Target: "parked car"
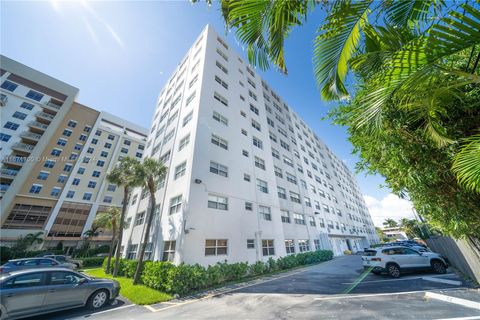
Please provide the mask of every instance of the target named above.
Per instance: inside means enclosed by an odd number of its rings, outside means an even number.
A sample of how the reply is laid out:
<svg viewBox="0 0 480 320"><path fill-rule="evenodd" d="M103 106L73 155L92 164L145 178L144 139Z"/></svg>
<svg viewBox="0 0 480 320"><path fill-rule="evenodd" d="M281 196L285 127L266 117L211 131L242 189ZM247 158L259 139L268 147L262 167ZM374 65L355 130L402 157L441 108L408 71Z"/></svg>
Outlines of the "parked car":
<svg viewBox="0 0 480 320"><path fill-rule="evenodd" d="M64 255L45 255L42 257L51 258L61 263L70 263L76 265L76 268L81 268L82 266L82 261L80 260L76 260Z"/></svg>
<svg viewBox="0 0 480 320"><path fill-rule="evenodd" d="M23 259L16 259L10 260L6 263L0 267L0 273L8 273L17 270L30 269L34 268L57 267L61 267L71 269L76 269L76 265L68 262L63 263L55 260L51 258L25 258Z"/></svg>
<svg viewBox="0 0 480 320"><path fill-rule="evenodd" d="M36 269L17 270L0 276L0 317L2 320L7 319L15 319L84 306L94 309L101 308L118 296L120 290L120 286L118 282L110 279L91 278L83 274L62 268L42 268Z"/></svg>
<svg viewBox="0 0 480 320"><path fill-rule="evenodd" d="M402 246L388 246L386 247L372 248L366 249L362 258L364 268L373 268L372 271L375 274L379 274L386 271L391 277L399 278L402 272L423 269L430 269L437 273L441 274L445 273L448 266L447 261L440 255L431 251L421 252L408 247Z"/></svg>

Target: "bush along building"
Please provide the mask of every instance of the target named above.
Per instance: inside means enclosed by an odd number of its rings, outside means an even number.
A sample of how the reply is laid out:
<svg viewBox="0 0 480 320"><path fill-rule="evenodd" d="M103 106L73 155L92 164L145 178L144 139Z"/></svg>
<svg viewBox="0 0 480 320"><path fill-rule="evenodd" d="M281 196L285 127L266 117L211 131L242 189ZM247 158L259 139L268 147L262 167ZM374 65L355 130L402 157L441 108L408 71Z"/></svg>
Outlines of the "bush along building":
<svg viewBox="0 0 480 320"><path fill-rule="evenodd" d="M107 210L111 206L122 206L122 189L111 184L106 179L106 174L120 158L126 156L142 158L144 151L147 133L145 129L113 115L90 108L75 101L78 89L1 55L1 131L0 135L1 149L0 193L1 197L1 245L11 245L18 237L31 233L43 232L44 241L42 247L47 248L56 247L60 241L64 247L76 247L86 231L90 229L95 216L98 212ZM108 244L111 237L110 232L99 230L91 241Z"/></svg>
<svg viewBox="0 0 480 320"><path fill-rule="evenodd" d="M160 93L147 142L145 156L161 160L169 169L156 194L156 213L145 255L146 259L211 265L221 261L253 263L296 253L329 248L338 256L349 250L354 252L378 241L373 224L354 176L293 110L211 27L207 25L176 69ZM149 202L148 190L137 189L131 195L122 246L123 257L135 260L143 236Z"/></svg>

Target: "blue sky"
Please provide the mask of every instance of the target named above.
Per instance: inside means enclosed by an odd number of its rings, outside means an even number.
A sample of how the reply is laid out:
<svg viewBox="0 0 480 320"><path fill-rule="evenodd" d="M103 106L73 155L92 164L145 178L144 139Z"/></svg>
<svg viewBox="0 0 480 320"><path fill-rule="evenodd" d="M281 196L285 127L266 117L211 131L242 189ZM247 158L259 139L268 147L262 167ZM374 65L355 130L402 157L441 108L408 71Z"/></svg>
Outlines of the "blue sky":
<svg viewBox="0 0 480 320"><path fill-rule="evenodd" d="M60 1L31 2L23 1L1 1L1 53L20 62L77 87L80 89L79 102L96 109L107 111L148 128L159 91L205 25L210 23L219 33L224 33L224 24L217 6L208 7L205 3L193 4L186 1L137 1L97 2L75 1L64 2ZM261 73L274 90L284 98L347 165L353 170L357 158L351 154L352 146L348 141L345 129L320 119L336 104L327 104L321 101L313 76L312 67L312 43L317 25L321 18L321 10L317 10L309 17L306 25L293 31L286 44L286 59L289 75L285 76L273 70ZM369 204L385 200L391 190L378 187L384 182L380 176L366 176L362 172L357 178L363 193L371 198ZM242 46L236 41L233 32L225 35L229 43L246 58ZM388 213L382 212L378 214L383 218Z"/></svg>

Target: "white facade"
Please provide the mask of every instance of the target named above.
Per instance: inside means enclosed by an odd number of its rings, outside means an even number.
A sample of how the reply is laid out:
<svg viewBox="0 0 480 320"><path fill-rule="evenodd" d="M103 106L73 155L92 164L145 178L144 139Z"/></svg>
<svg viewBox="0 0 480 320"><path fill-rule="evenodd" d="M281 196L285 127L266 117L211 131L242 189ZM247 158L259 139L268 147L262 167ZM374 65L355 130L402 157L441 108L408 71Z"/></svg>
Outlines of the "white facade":
<svg viewBox="0 0 480 320"><path fill-rule="evenodd" d="M167 177L156 194L158 209L147 250L150 259L207 265L226 260L230 262L267 260L288 254L318 249L331 249L338 256L348 249L356 251L378 241L372 222L354 177L345 166L296 114L211 28L207 26L160 93L144 156L163 160L169 169ZM149 193L136 190L132 195L128 214L129 228L124 234L123 255L129 258L135 258L144 230L144 223L149 203Z"/></svg>

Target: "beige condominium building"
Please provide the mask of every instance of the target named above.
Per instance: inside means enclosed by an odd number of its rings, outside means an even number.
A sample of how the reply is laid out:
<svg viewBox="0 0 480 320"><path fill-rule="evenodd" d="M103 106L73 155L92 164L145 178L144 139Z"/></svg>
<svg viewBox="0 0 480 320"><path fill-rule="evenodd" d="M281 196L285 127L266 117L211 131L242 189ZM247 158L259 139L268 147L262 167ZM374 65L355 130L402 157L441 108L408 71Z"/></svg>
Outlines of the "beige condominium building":
<svg viewBox="0 0 480 320"><path fill-rule="evenodd" d="M1 159L0 183L1 231L0 239L3 245L9 245L21 235L42 231L45 238L44 247L54 247L61 241L65 247L76 247L86 231L90 229L96 214L107 209L111 206L121 207L123 193L122 189L108 182L106 176L118 160L126 156L142 159L147 133L145 129L113 115L90 108L75 101L79 90L76 88L1 55L1 118L0 147ZM109 240L110 234L105 230L92 239L100 242Z"/></svg>

